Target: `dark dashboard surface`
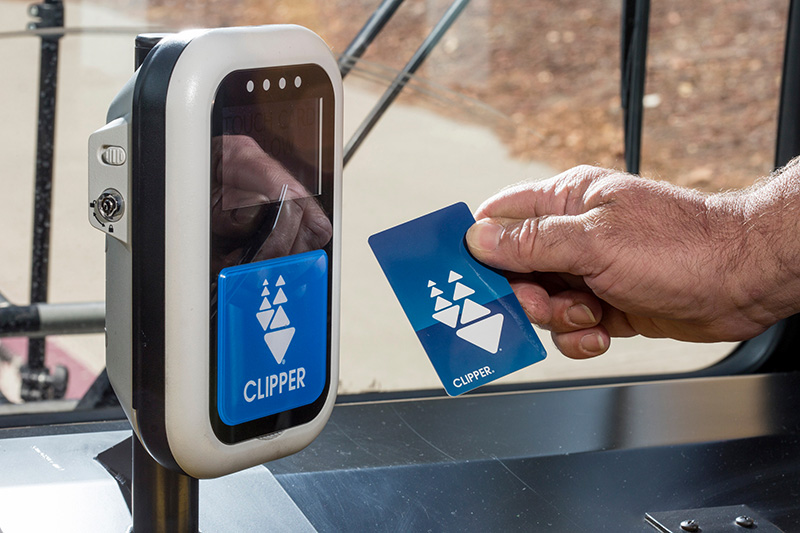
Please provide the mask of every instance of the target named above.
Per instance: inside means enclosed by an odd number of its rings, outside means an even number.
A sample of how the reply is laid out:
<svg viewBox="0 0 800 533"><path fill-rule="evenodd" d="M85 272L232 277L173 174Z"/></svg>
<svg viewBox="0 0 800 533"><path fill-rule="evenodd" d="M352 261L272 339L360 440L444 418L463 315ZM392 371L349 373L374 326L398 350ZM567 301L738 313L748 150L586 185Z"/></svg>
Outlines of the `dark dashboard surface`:
<svg viewBox="0 0 800 533"><path fill-rule="evenodd" d="M357 530L402 531L655 531L644 522L645 513L744 504L785 531L800 531L800 375L773 375L676 381L612 387L339 406L321 437L300 454L269 464L269 468L316 529L335 532L346 524Z"/></svg>
<svg viewBox="0 0 800 533"><path fill-rule="evenodd" d="M800 374L775 374L739 377L694 379L605 387L345 404L338 405L319 438L299 454L217 480L200 482L200 530L353 531L656 531L645 522L645 514L688 509L745 505L759 517L787 532L800 531ZM0 511L0 531L14 533L13 523L29 526L46 514L25 512L25 505L10 505L22 493L33 508L63 510L60 524L112 530L130 518L116 484L93 457L131 433L122 422L0 430ZM78 503L64 504L65 498L86 494Z"/></svg>

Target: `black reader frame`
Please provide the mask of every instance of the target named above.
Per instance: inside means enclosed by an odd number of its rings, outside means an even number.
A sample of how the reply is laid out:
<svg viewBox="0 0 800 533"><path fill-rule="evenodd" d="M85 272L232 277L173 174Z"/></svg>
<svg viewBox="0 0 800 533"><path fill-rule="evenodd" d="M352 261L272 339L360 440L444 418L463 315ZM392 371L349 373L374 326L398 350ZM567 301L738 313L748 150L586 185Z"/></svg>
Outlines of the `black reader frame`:
<svg viewBox="0 0 800 533"><path fill-rule="evenodd" d="M300 64L233 71L226 76L218 87L212 110L210 139L222 134L222 111L225 106L237 106L267 105L294 100L322 98L321 129L321 190L319 195L314 196L333 225L334 196L335 112L333 84L323 68L314 64ZM217 280L210 264L210 295L209 354L210 384L209 411L211 423L217 439L227 444L234 444L281 431L310 422L320 414L331 387L332 324L331 319L334 275L333 244L332 239L323 248L331 261L328 271L326 374L325 384L319 397L309 404L254 420L235 425L229 425L222 421L218 410L217 395ZM209 224L210 258L214 256L214 242ZM271 83L270 90L262 90L263 79L269 79ZM247 81L254 81L254 89L248 92L245 88ZM303 83L297 88L293 80L299 75ZM252 262L252 254L243 258L241 264ZM283 78L287 87L281 88L277 82ZM210 187L213 187L213 177L209 175ZM261 232L257 232L257 237L267 237ZM267 223L274 218L267 216Z"/></svg>

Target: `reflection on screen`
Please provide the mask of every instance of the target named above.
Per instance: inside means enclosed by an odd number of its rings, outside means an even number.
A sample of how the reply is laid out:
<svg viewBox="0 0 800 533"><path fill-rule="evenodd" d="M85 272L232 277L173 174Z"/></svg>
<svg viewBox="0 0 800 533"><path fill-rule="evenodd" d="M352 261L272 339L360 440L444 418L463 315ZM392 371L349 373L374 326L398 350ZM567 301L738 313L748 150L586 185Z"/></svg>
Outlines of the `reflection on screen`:
<svg viewBox="0 0 800 533"><path fill-rule="evenodd" d="M263 151L267 157L281 165L301 186L292 189L290 198L305 196L318 196L321 192L322 169L321 160L321 142L322 98L299 99L258 105L227 106L222 109L222 133L224 137L249 136ZM278 197L259 194L252 183L244 182L230 183L223 181L222 209L227 210L276 201ZM223 154L229 154L229 150L223 149ZM224 158L222 164L227 164Z"/></svg>
<svg viewBox="0 0 800 533"><path fill-rule="evenodd" d="M322 194L322 138L323 98L316 97L221 106L215 135L212 139L212 221L212 275L216 276L221 269L230 266L294 254L322 248L329 242L332 232L330 218L316 199Z"/></svg>

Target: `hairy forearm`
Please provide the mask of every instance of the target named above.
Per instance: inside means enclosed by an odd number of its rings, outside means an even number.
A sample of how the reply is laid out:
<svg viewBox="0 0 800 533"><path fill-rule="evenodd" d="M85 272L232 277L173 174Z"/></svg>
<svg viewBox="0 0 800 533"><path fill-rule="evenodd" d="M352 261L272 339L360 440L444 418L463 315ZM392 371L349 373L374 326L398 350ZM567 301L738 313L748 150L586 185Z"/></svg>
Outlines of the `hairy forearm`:
<svg viewBox="0 0 800 533"><path fill-rule="evenodd" d="M728 276L726 285L736 307L753 320L766 326L800 311L800 159L796 159L748 189L735 193L709 196L709 205L732 215L723 240L729 248L724 252L729 266L726 270L735 274Z"/></svg>

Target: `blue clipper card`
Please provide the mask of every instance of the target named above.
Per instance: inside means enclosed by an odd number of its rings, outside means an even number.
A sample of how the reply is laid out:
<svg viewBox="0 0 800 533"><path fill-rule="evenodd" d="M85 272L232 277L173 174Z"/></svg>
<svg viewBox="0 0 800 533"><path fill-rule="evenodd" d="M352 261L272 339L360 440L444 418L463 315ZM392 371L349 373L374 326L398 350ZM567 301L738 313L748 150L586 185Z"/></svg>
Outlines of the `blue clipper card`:
<svg viewBox="0 0 800 533"><path fill-rule="evenodd" d="M474 259L465 246L465 234L475 221L466 203L458 203L371 236L369 243L392 288L447 392L451 396L459 395L544 359L546 353L505 277Z"/></svg>

